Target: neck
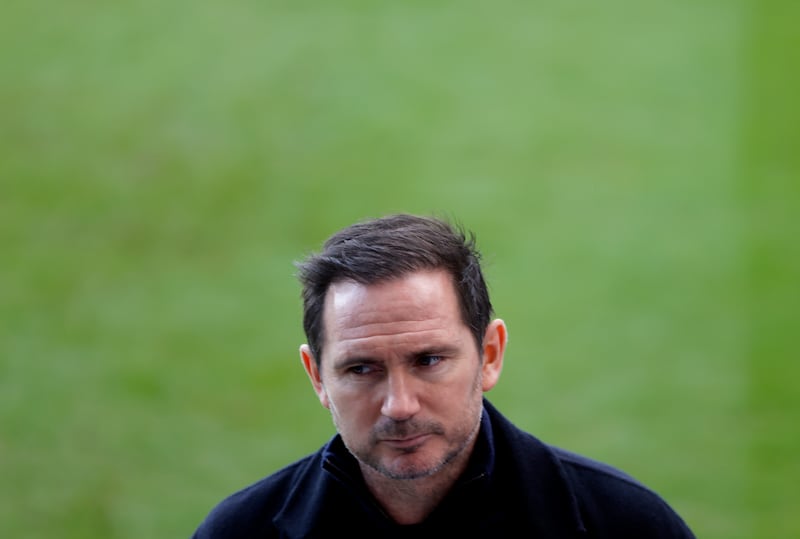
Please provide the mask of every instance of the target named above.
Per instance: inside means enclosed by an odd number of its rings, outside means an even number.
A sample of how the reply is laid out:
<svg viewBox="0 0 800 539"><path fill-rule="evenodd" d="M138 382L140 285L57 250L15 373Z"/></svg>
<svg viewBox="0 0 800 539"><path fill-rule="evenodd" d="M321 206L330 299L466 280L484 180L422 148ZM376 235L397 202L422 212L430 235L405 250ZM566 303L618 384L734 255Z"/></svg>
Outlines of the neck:
<svg viewBox="0 0 800 539"><path fill-rule="evenodd" d="M389 516L399 524L415 524L423 521L443 499L455 482L455 478L430 478L406 480L395 480L386 478L382 476L373 477L376 472L370 470L365 472L365 479L369 490Z"/></svg>

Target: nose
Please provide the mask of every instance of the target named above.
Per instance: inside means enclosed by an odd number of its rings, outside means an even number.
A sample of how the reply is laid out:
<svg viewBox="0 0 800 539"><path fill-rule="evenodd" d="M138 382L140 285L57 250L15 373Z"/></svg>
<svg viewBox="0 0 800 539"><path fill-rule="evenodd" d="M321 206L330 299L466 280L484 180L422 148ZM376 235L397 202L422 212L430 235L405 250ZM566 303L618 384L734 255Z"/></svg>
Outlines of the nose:
<svg viewBox="0 0 800 539"><path fill-rule="evenodd" d="M390 373L386 380L386 393L384 397L381 412L385 416L397 421L407 420L412 417L420 410L420 406L416 391L414 382L409 375L402 373Z"/></svg>

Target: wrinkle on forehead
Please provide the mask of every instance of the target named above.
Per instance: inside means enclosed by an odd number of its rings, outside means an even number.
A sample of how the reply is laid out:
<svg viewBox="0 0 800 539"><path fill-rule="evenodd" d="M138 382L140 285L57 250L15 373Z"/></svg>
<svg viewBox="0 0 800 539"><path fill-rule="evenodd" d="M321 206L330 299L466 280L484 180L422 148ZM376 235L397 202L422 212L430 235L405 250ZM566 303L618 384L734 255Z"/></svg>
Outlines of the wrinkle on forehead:
<svg viewBox="0 0 800 539"><path fill-rule="evenodd" d="M336 320L331 328L339 349L357 349L362 346L370 347L381 346L392 346L408 343L420 343L439 344L453 338L452 332L447 330L450 325L450 318L438 316L422 318L418 320L394 320L382 322L367 321L368 316L352 316Z"/></svg>
<svg viewBox="0 0 800 539"><path fill-rule="evenodd" d="M455 289L449 276L443 269L413 273L387 281L366 285L351 280L339 281L332 284L327 292L326 309L336 312L338 317L357 325L375 322L400 320L415 321L429 320L432 314L460 315L459 307ZM456 307L448 310L447 306Z"/></svg>
<svg viewBox="0 0 800 539"><path fill-rule="evenodd" d="M383 342L428 339L435 340L448 338L446 328L452 328L462 324L458 302L449 274L442 270L419 272L381 283L366 285L352 281L341 281L333 284L328 292L324 316L328 335L335 341L348 342L348 346L356 341L371 339Z"/></svg>

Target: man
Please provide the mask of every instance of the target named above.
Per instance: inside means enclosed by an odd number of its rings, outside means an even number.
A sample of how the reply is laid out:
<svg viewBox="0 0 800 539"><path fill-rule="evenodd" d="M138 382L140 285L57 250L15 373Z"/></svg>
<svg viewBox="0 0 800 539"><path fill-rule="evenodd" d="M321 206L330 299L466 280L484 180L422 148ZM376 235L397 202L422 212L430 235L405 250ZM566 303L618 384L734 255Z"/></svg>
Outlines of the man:
<svg viewBox="0 0 800 539"><path fill-rule="evenodd" d="M473 237L443 220L400 213L357 223L334 234L317 253L298 265L304 309L304 328L308 343L300 347L301 362L322 405L329 410L338 433L318 451L224 499L195 531L196 539L268 537L295 538L337 537L419 537L656 538L694 538L686 524L660 496L624 473L606 465L548 445L515 427L483 395L498 382L507 342L507 329L502 319L492 319L493 311Z"/></svg>

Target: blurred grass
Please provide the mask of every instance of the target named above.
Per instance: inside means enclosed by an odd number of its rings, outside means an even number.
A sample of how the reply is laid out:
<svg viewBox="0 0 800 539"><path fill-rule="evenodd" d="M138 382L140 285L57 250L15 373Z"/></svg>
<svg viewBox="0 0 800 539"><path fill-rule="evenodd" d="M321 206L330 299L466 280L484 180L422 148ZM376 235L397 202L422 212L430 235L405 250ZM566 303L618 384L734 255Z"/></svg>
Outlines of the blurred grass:
<svg viewBox="0 0 800 539"><path fill-rule="evenodd" d="M754 5L748 51L750 69L744 118L742 164L742 197L746 202L749 225L744 235L748 248L746 270L750 337L748 341L749 379L748 406L751 418L752 436L749 445L749 472L748 499L757 529L769 530L772 536L790 537L800 535L800 523L791 516L798 505L797 496L786 488L800 479L800 431L797 426L800 410L796 372L797 352L800 341L800 325L796 309L800 302L800 244L798 240L800 208L800 107L796 101L800 91L800 74L796 68L800 37L796 23L800 18L800 4L773 1Z"/></svg>
<svg viewBox="0 0 800 539"><path fill-rule="evenodd" d="M300 307L292 264L337 228L360 218L398 210L453 215L478 233L498 314L508 322L511 337L504 377L489 396L516 421L544 439L616 464L654 486L705 539L797 536L797 401L798 207L798 74L787 51L797 50L797 8L790 2L521 3L437 2L399 4L235 1L225 4L141 0L118 5L7 1L0 28L0 537L186 537L219 498L319 446L333 430L299 367Z"/></svg>

